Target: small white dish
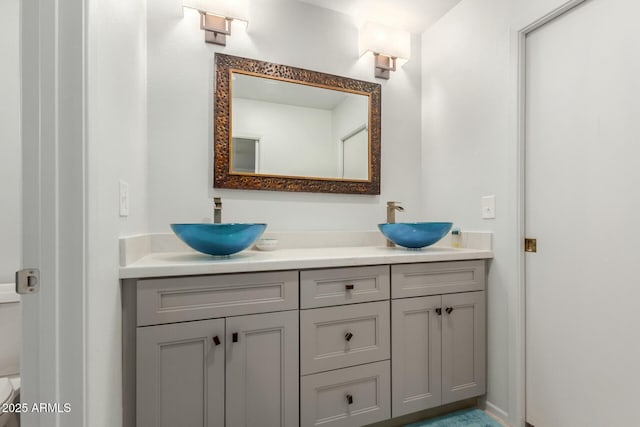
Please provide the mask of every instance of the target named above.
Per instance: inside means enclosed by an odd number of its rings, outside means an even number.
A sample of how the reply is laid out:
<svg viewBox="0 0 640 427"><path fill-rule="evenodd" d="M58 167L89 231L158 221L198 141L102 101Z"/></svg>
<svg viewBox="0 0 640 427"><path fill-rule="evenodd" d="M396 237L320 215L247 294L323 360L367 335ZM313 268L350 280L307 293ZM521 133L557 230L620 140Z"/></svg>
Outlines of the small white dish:
<svg viewBox="0 0 640 427"><path fill-rule="evenodd" d="M257 241L256 246L257 249L263 251L272 251L276 249L278 245L278 240L274 238L262 238Z"/></svg>

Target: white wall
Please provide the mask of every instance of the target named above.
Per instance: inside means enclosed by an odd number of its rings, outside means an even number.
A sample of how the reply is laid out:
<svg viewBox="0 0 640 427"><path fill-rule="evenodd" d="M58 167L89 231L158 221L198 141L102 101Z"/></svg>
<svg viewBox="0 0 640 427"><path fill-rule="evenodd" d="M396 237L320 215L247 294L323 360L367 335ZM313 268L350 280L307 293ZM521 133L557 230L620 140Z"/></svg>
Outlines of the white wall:
<svg viewBox="0 0 640 427"><path fill-rule="evenodd" d="M515 311L518 305L518 282L517 263L521 248L518 234L517 193L518 172L516 135L513 121L516 95L513 80L515 63L511 57L513 33L562 4L565 0L546 0L533 2L524 0L463 0L423 35L422 52L423 61L422 80L422 160L424 193L423 206L427 216L449 218L464 229L493 230L495 259L491 263L488 282L488 403L515 422L520 415L516 395L516 371L518 320ZM481 196L495 194L497 219L481 220L480 202Z"/></svg>
<svg viewBox="0 0 640 427"><path fill-rule="evenodd" d="M247 32L235 29L224 47L204 44L196 13L187 9L182 19L174 0L157 0L148 11L149 212L150 229L154 232L167 232L171 222L199 221L212 215L211 199L214 194L223 198L223 221L258 221L268 223L271 231L300 229L371 230L385 220L387 200L404 201L405 211L400 217L407 220L420 218L420 113L420 38L414 36L412 59L382 84L382 187L380 196L361 196L212 189L213 55L217 52L280 63L374 82L372 56L358 57L358 32L355 22L345 15L306 4L284 0L251 1L251 20Z"/></svg>
<svg viewBox="0 0 640 427"><path fill-rule="evenodd" d="M327 110L246 99L236 98L233 102L232 120L234 137L259 137L260 165L259 173L300 176L335 177L337 172L336 147L331 141L332 120L331 111Z"/></svg>
<svg viewBox="0 0 640 427"><path fill-rule="evenodd" d="M144 0L90 0L88 14L88 151L87 155L88 185L88 241L87 328L88 400L87 417L93 427L120 425L122 420L121 354L121 305L118 272L118 235L147 231L146 99L146 5ZM126 180L130 186L130 217L120 219L118 208L118 179Z"/></svg>
<svg viewBox="0 0 640 427"><path fill-rule="evenodd" d="M21 173L21 154L19 121L20 99L19 54L19 0L1 0L0 5L0 56L2 63L0 67L0 283L8 283L14 281L13 275L20 266L21 240L21 207L20 189Z"/></svg>

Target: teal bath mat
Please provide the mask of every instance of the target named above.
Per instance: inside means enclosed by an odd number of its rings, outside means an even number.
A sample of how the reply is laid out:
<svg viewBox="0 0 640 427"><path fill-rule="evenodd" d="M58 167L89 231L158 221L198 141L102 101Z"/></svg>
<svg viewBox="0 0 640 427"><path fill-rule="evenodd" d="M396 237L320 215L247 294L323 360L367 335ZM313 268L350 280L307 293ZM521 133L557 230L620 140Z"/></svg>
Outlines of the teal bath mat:
<svg viewBox="0 0 640 427"><path fill-rule="evenodd" d="M479 409L469 409L456 412L435 418L408 425L404 427L501 427L501 425L495 420L489 416L483 411Z"/></svg>

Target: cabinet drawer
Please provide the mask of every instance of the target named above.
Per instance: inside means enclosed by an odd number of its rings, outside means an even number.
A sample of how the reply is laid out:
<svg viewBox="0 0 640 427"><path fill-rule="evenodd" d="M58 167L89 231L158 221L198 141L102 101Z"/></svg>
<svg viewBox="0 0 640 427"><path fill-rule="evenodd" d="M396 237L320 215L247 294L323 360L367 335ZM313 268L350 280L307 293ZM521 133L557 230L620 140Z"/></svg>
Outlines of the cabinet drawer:
<svg viewBox="0 0 640 427"><path fill-rule="evenodd" d="M301 308L309 308L340 305L389 299L390 288L389 267L385 266L374 266L347 268L311 270L301 272Z"/></svg>
<svg viewBox="0 0 640 427"><path fill-rule="evenodd" d="M301 426L358 427L390 418L390 361L379 362L302 377L301 382ZM351 403L348 402L351 395Z"/></svg>
<svg viewBox="0 0 640 427"><path fill-rule="evenodd" d="M427 263L394 265L391 267L392 285L392 298L399 298L443 294L485 290L485 260L480 260L467 261Z"/></svg>
<svg viewBox="0 0 640 427"><path fill-rule="evenodd" d="M286 271L284 272L274 272L220 275L140 280L137 284L137 295L138 303L137 322L138 326L178 322L219 317L298 309L298 271Z"/></svg>
<svg viewBox="0 0 640 427"><path fill-rule="evenodd" d="M378 302L300 311L301 345L301 371L303 375L388 359L390 355L390 308L389 301Z"/></svg>

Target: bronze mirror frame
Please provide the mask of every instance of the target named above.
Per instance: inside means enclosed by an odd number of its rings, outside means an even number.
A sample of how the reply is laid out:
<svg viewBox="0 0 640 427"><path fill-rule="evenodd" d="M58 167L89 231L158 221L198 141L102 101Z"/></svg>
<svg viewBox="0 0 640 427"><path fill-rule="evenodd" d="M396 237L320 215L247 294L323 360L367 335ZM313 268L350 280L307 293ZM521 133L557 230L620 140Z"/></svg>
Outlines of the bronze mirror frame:
<svg viewBox="0 0 640 427"><path fill-rule="evenodd" d="M215 53L216 82L214 116L214 175L213 184L214 188L301 192L313 192L380 195L381 131L381 84L363 81L274 63ZM245 74L274 79L295 83L365 95L369 97L369 180L350 180L342 179L286 176L232 172L230 167L231 139L231 111L232 106L231 75L234 71Z"/></svg>

